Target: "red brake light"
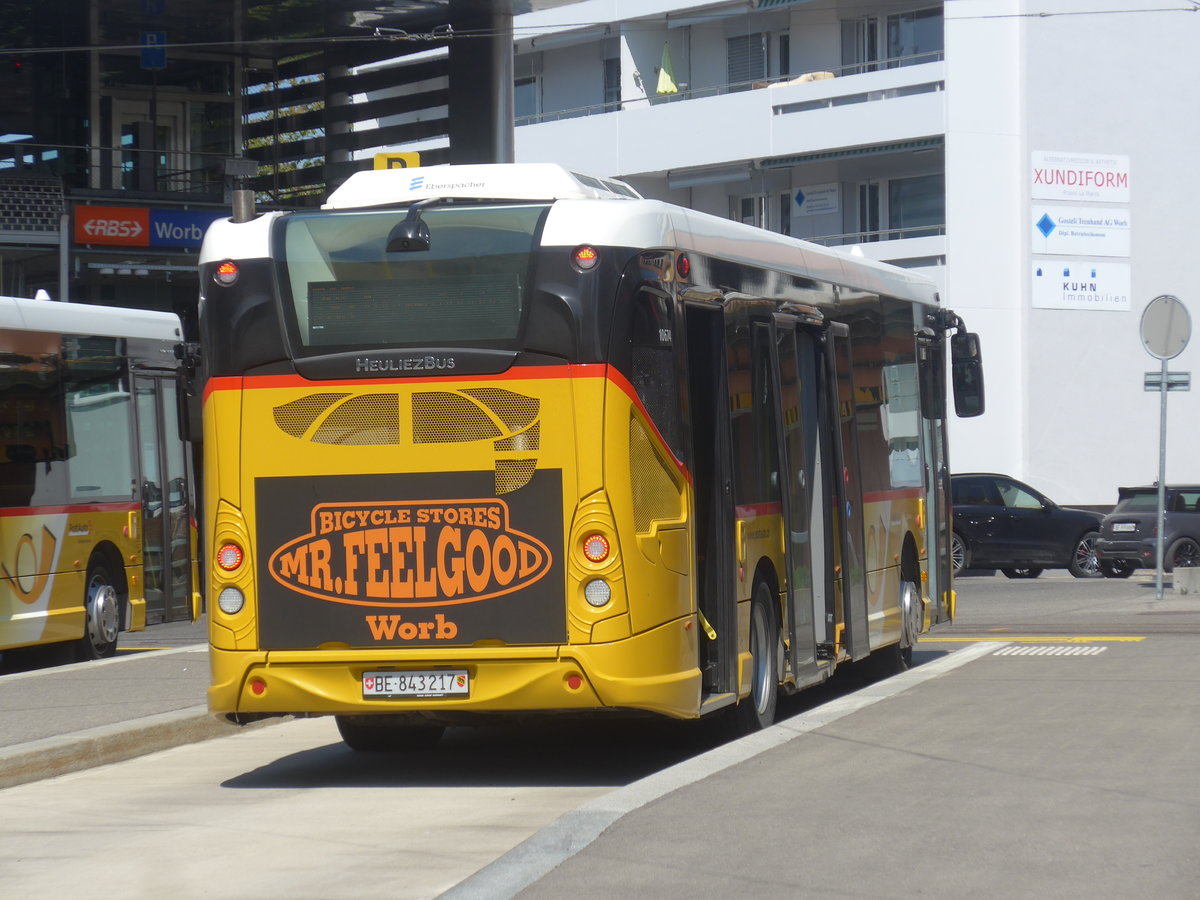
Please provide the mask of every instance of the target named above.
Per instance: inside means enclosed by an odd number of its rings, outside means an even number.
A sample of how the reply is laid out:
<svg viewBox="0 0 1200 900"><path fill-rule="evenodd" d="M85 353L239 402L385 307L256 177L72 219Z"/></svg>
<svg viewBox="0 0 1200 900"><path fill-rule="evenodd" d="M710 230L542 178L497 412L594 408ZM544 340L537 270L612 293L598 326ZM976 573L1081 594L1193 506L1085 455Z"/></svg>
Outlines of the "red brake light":
<svg viewBox="0 0 1200 900"><path fill-rule="evenodd" d="M573 250L572 260L573 264L579 271L584 272L592 270L598 264L599 258L598 251L594 247L587 245L583 245Z"/></svg>
<svg viewBox="0 0 1200 900"><path fill-rule="evenodd" d="M223 571L232 572L239 568L243 561L244 557L242 549L236 544L230 542L222 545L217 552L216 557L217 564Z"/></svg>
<svg viewBox="0 0 1200 900"><path fill-rule="evenodd" d="M582 551L586 559L594 563L598 563L602 562L608 558L610 550L610 546L609 542L603 535L596 533L588 536L583 542Z"/></svg>
<svg viewBox="0 0 1200 900"><path fill-rule="evenodd" d="M214 279L218 285L227 287L232 285L238 280L239 270L237 264L232 261L225 261L218 265L214 274Z"/></svg>
<svg viewBox="0 0 1200 900"><path fill-rule="evenodd" d="M680 254L677 261L676 267L678 276L685 279L690 275L690 260L686 254Z"/></svg>

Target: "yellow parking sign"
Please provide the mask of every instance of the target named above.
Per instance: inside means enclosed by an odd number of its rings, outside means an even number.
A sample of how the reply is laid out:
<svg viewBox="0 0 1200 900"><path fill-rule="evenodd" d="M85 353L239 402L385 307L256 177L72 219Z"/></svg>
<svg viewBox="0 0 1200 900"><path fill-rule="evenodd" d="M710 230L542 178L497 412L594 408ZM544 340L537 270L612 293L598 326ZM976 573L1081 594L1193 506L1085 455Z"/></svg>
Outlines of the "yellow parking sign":
<svg viewBox="0 0 1200 900"><path fill-rule="evenodd" d="M420 156L418 152L392 152L375 154L373 168L377 170L381 169L412 168L420 166Z"/></svg>

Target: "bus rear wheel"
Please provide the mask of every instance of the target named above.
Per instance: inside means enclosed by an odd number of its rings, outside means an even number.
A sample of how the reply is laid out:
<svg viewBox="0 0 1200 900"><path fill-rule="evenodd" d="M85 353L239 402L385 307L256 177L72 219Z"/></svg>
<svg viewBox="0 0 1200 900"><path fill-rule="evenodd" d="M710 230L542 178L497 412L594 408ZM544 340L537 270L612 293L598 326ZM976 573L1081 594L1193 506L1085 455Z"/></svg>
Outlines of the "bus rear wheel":
<svg viewBox="0 0 1200 900"><path fill-rule="evenodd" d="M86 616L85 631L76 646L76 656L81 661L109 658L115 655L120 626L121 612L120 598L107 564L102 559L94 558L89 564L86 575L84 601Z"/></svg>
<svg viewBox="0 0 1200 900"><path fill-rule="evenodd" d="M409 752L432 748L441 739L445 727L436 725L413 725L407 718L400 722L389 715L374 716L335 716L337 727L344 742L355 752Z"/></svg>
<svg viewBox="0 0 1200 900"><path fill-rule="evenodd" d="M736 731L747 734L768 727L774 722L778 698L778 689L782 674L782 658L781 637L770 585L760 581L757 585L752 599L750 618L751 693L734 708Z"/></svg>

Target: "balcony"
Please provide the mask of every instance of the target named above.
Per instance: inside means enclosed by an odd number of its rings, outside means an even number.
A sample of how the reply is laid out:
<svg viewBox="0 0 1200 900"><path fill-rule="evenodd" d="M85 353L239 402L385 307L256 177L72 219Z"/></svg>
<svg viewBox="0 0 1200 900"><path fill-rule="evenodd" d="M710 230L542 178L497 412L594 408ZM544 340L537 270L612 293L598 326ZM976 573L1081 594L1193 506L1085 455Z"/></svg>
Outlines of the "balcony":
<svg viewBox="0 0 1200 900"><path fill-rule="evenodd" d="M764 158L835 151L841 148L912 140L945 133L944 66L940 53L904 60L890 60L875 71L862 71L863 65L792 78L728 84L682 92L676 95L642 99L557 111L519 120L516 134L517 158L523 161L554 161L605 174L635 175Z"/></svg>

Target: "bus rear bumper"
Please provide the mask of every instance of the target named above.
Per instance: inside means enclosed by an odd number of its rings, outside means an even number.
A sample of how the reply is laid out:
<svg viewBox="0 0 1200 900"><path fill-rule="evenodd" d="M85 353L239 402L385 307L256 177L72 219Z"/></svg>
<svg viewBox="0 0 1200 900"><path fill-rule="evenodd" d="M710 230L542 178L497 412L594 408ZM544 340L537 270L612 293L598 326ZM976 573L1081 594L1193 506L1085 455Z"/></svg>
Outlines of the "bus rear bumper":
<svg viewBox="0 0 1200 900"><path fill-rule="evenodd" d="M467 720L474 714L512 714L555 711L568 713L618 709L641 710L678 718L696 718L700 710L700 675L693 645L686 660L684 652L691 641L678 621L622 641L605 644L536 648L464 648L459 656L447 657L444 651L407 651L403 663L385 651L245 651L211 650L212 683L208 691L209 710L217 716L248 720L275 715L347 715L413 713ZM471 685L469 697L363 699L363 674L383 670L448 669L466 669Z"/></svg>

